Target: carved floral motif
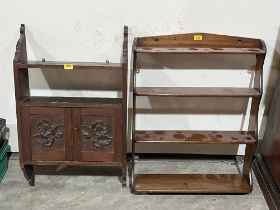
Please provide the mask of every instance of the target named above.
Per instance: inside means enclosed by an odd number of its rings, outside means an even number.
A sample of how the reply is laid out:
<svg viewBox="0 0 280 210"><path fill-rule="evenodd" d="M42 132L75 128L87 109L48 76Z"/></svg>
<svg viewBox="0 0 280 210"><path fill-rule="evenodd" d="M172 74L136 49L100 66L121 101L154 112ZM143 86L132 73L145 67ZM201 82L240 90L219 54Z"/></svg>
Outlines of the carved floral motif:
<svg viewBox="0 0 280 210"><path fill-rule="evenodd" d="M111 144L112 142L112 136L109 135L109 127L106 122L105 122L101 120L97 120L90 126L81 125L81 134L87 139L92 139L92 141L93 145L97 148L102 148Z"/></svg>
<svg viewBox="0 0 280 210"><path fill-rule="evenodd" d="M55 138L61 138L63 135L64 131L63 129L64 125L61 125L55 126L48 120L43 119L38 122L36 126L37 126L37 132L34 136L33 134L33 140L42 145L46 147L50 147L53 145Z"/></svg>

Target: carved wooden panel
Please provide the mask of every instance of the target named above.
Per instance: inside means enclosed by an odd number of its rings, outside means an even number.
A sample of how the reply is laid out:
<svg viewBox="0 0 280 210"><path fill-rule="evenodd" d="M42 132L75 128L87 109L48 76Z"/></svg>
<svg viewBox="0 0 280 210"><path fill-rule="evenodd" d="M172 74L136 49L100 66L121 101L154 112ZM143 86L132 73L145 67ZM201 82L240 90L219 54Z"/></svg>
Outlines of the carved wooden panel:
<svg viewBox="0 0 280 210"><path fill-rule="evenodd" d="M71 123L70 119L65 119L65 112L69 112L71 117L71 109L55 108L43 108L32 107L30 113L30 138L32 150L32 160L66 160L66 137L69 136L69 131L65 131L66 126ZM69 151L70 153L73 151Z"/></svg>
<svg viewBox="0 0 280 210"><path fill-rule="evenodd" d="M81 124L80 126L82 142L82 151L100 151L113 152L114 146L113 135L114 137L114 130L113 121L112 117L102 116L82 116L81 119Z"/></svg>
<svg viewBox="0 0 280 210"><path fill-rule="evenodd" d="M75 132L74 133L74 158L80 161L97 161L118 162L121 160L122 144L122 131L121 108L98 107L93 108L79 108L73 109L73 124Z"/></svg>
<svg viewBox="0 0 280 210"><path fill-rule="evenodd" d="M48 119L39 119L36 124L35 130L37 130L35 134L35 135L32 136L32 140L41 145L42 148L47 147L52 147L54 144L55 140L59 139L63 137L64 129L64 124L57 125L53 124L53 122Z"/></svg>

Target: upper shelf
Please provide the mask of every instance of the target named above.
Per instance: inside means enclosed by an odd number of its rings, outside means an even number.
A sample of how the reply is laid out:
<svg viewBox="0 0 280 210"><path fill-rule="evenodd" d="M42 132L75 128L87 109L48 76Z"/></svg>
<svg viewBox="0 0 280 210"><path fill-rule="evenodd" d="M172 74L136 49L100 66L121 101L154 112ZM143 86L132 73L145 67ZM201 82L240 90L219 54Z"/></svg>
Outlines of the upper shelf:
<svg viewBox="0 0 280 210"><path fill-rule="evenodd" d="M258 48L210 48L205 48L199 47L193 48L195 47L185 48L181 47L175 48L171 48L153 47L137 47L135 52L142 53L167 53L196 54L251 54L255 55L260 54L265 54L265 51Z"/></svg>
<svg viewBox="0 0 280 210"><path fill-rule="evenodd" d="M16 50L14 58L14 67L19 69L26 68L44 68L63 69L70 70L75 69L79 69L102 70L122 70L127 71L128 55L128 51L127 47L128 43L128 27L124 26L123 32L124 36L121 56L120 63L100 62L81 62L59 61L45 61L43 58L42 61L29 61L27 57L26 43L25 26L24 24L21 24L20 31L20 37L18 41L17 40Z"/></svg>
<svg viewBox="0 0 280 210"><path fill-rule="evenodd" d="M184 34L170 35L160 36L144 37L136 38L134 44L134 48L135 52L142 53L178 53L201 54L250 54L257 55L266 53L266 48L265 44L262 40L249 38L231 36L211 34L205 33L192 33L188 34Z"/></svg>
<svg viewBox="0 0 280 210"><path fill-rule="evenodd" d="M58 61L44 61L46 62L38 61L29 61L26 63L18 63L15 65L19 68L45 68L60 69L64 69L64 65L66 64L70 64L73 65L73 69L81 69L86 70L84 69L95 70L122 70L122 65L119 63L115 63L95 62L76 62L64 61L66 62Z"/></svg>

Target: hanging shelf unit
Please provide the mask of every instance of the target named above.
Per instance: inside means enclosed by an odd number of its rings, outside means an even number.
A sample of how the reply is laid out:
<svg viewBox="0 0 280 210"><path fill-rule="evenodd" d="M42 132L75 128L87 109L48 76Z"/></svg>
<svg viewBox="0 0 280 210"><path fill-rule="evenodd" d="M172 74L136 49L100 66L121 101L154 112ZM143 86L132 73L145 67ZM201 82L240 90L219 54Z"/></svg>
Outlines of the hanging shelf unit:
<svg viewBox="0 0 280 210"><path fill-rule="evenodd" d="M122 185L126 186L126 141L127 109L127 58L128 27L124 26L124 36L120 63L114 63L106 62L102 63L95 62L47 61L43 58L42 61L31 61L27 59L26 43L25 26L23 23L20 28L20 37L17 43L15 55L13 63L14 67L14 74L17 118L20 159L20 165L30 185L34 185L35 176L34 171L34 165L72 165L95 166L109 166L120 167L122 170ZM100 71L106 71L109 75L116 71L121 73L121 98L68 97L57 97L35 96L30 96L29 80L28 71L32 68L46 69L51 72L53 68L61 71L70 70L74 70L95 71L96 75Z"/></svg>
<svg viewBox="0 0 280 210"><path fill-rule="evenodd" d="M253 187L252 180L252 162L258 139L258 114L259 106L263 90L263 66L266 53L266 48L265 44L262 40L249 38L203 33L192 33L186 34L145 37L135 38L133 46L133 82L132 149L131 188L133 193L238 193L250 193ZM138 64L139 54L165 54L169 55L178 54L194 54L198 56L204 54L225 54L229 56L235 54L256 56L256 61L253 87L249 88L217 87L136 87L136 74L145 71ZM246 131L219 131L157 130L136 130L136 124L137 110L136 101L139 96L158 97L220 97L251 98L251 107L248 130ZM244 159L243 169L241 174L135 174L135 148L137 144L216 144L246 144Z"/></svg>

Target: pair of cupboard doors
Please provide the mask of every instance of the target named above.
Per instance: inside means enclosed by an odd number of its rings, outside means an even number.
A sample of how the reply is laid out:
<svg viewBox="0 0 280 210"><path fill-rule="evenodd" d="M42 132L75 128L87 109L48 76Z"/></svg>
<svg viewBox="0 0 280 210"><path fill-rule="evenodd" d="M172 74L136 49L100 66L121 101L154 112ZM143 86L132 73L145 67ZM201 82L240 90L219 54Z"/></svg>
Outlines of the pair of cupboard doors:
<svg viewBox="0 0 280 210"><path fill-rule="evenodd" d="M65 162L69 161L88 162L99 162L114 163L121 162L122 158L122 143L120 142L122 138L122 132L121 107L98 107L92 108L88 107L45 107L21 106L22 119L22 142L23 160L32 163L38 161L52 161Z"/></svg>

